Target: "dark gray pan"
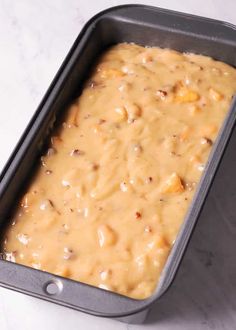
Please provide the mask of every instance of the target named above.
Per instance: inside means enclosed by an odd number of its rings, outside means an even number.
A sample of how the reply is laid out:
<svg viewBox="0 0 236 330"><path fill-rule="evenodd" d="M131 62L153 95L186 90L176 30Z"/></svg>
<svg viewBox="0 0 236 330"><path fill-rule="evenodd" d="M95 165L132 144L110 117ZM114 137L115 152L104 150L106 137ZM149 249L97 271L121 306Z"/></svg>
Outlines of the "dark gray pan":
<svg viewBox="0 0 236 330"><path fill-rule="evenodd" d="M134 42L142 45L166 47L185 52L192 52L210 56L236 67L236 28L231 24L181 13L140 5L126 5L112 8L102 12L91 19L82 30L26 129L0 176L0 224L3 232L15 203L29 176L56 121L69 103L78 95L91 67L99 54L109 46L121 42ZM218 167L231 134L236 118L236 102L233 102L211 154L193 201L162 273L160 281L154 293L150 298L143 300L136 300L84 284L0 259L0 285L7 288L88 313L100 316L115 318L129 322L142 322L145 315L153 302L157 300L166 290L170 286L181 260ZM49 283L56 283L58 291L54 294L49 294L47 288Z"/></svg>

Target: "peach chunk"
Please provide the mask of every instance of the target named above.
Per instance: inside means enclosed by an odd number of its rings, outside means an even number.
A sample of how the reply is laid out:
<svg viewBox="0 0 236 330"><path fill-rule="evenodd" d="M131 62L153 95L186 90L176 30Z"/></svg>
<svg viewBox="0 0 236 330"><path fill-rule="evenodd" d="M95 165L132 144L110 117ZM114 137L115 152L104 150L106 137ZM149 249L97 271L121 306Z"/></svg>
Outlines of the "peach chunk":
<svg viewBox="0 0 236 330"><path fill-rule="evenodd" d="M98 234L98 239L100 247L104 247L111 246L115 244L117 239L116 235L113 229L107 225L100 225L98 228L97 232Z"/></svg>
<svg viewBox="0 0 236 330"><path fill-rule="evenodd" d="M184 187L181 179L178 174L174 173L172 173L166 180L163 185L161 189L161 192L166 193L179 193L184 191Z"/></svg>

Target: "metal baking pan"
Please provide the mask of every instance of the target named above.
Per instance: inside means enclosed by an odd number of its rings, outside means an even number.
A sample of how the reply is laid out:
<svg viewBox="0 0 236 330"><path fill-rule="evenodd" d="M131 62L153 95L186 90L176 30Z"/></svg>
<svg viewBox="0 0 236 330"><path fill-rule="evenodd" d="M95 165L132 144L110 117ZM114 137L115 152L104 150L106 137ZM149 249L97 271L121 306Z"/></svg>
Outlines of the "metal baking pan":
<svg viewBox="0 0 236 330"><path fill-rule="evenodd" d="M236 66L236 27L227 23L157 8L139 5L128 5L111 8L100 13L91 19L85 26L79 35L20 140L0 176L0 223L2 232L10 216L10 212L38 158L49 135L64 109L78 96L88 72L98 55L109 46L121 42L133 42L143 45L165 47L185 52L190 52L203 54ZM4 287L94 315L119 319L128 322L138 323L143 321L148 310L151 306L170 286L178 267L216 172L231 134L236 118L236 104L235 99L216 141L196 193L163 271L155 292L150 298L142 300L136 300L55 275L0 259L0 285Z"/></svg>

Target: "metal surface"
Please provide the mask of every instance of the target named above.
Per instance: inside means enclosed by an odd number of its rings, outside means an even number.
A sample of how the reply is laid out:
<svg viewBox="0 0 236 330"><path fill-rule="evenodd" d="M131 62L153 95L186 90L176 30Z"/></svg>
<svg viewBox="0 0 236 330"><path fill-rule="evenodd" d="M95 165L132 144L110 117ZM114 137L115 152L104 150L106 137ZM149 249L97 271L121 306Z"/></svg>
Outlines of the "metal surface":
<svg viewBox="0 0 236 330"><path fill-rule="evenodd" d="M0 223L3 228L6 224L15 201L26 182L30 172L34 170L34 164L41 152L47 137L67 106L79 93L88 71L97 56L108 46L120 42L134 42L144 45L166 47L178 50L199 53L210 56L227 63L236 66L236 28L232 25L222 22L146 6L132 5L111 8L97 15L88 22L78 37L58 73L9 160L0 177ZM229 139L236 119L236 102L234 101L215 144L193 201L165 266L159 283L155 292L150 298L143 300L136 300L84 284L20 265L0 260L0 285L24 293L98 316L112 317L132 322L142 322L144 314L151 305L155 301L165 292L173 279L190 237ZM56 285L51 292L48 288L48 284Z"/></svg>

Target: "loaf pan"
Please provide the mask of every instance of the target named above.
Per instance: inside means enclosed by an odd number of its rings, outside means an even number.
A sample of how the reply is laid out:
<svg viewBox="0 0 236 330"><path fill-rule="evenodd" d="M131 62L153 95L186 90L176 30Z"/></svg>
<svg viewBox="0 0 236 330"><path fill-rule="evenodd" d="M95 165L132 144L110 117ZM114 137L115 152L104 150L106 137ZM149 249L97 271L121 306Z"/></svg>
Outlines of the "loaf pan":
<svg viewBox="0 0 236 330"><path fill-rule="evenodd" d="M191 52L206 55L235 66L236 62L236 31L234 26L227 23L157 8L139 5L125 5L111 8L100 13L91 19L82 30L75 42L11 156L0 176L0 224L2 233L9 220L11 211L42 152L45 142L65 109L80 93L83 84L91 67L99 54L111 45L122 42L132 42L143 45L169 48L184 52ZM172 282L208 192L232 132L236 117L236 103L234 99L211 153L195 195L162 273L156 289L152 296L143 300L137 300L38 270L0 259L0 285L4 287L94 315L113 318L132 323L141 323L153 303L165 292Z"/></svg>

